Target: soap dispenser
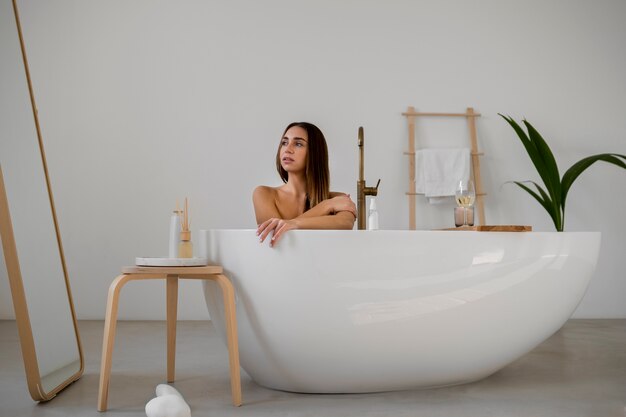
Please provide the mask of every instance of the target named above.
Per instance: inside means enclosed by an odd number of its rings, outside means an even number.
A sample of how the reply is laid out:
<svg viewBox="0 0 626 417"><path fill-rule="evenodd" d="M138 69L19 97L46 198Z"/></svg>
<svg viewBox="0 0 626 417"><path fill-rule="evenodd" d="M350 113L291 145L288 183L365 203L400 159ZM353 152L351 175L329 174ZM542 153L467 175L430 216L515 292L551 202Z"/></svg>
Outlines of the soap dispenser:
<svg viewBox="0 0 626 417"><path fill-rule="evenodd" d="M182 230L181 223L181 215L182 211L178 207L178 203L177 201L176 208L171 216L170 220L169 243L169 250L168 254L169 258L177 258L178 254L180 238L180 234Z"/></svg>
<svg viewBox="0 0 626 417"><path fill-rule="evenodd" d="M368 218L368 230L378 230L379 228L379 224L378 213L376 203L376 198L372 197L370 201L369 213Z"/></svg>

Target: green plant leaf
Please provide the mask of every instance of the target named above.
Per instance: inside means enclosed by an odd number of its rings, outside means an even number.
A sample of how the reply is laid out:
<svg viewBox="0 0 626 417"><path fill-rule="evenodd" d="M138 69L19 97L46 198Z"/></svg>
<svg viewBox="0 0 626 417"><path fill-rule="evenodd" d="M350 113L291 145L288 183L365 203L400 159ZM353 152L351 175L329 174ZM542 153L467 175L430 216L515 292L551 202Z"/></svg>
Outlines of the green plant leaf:
<svg viewBox="0 0 626 417"><path fill-rule="evenodd" d="M560 200L560 195L557 200L554 194L555 190L549 173L550 171L541 155L540 150L535 143L511 117L507 117L501 114L498 114L502 117L510 124L517 134L525 148L531 160L548 191L552 197L552 201ZM559 179L557 175L557 182Z"/></svg>
<svg viewBox="0 0 626 417"><path fill-rule="evenodd" d="M538 153L536 148L532 143L530 139L520 126L511 118L498 113L501 117L507 121L515 131L517 134L536 168L537 164L541 165L541 159Z"/></svg>
<svg viewBox="0 0 626 417"><path fill-rule="evenodd" d="M508 122L515 131L525 148L527 153L546 187L546 191L538 184L532 181L513 182L526 191L537 200L548 213L552 219L557 231L563 231L564 227L565 205L567 194L573 183L582 172L597 161L604 161L626 169L626 155L614 153L599 154L584 158L568 169L561 179L555 157L547 143L535 128L528 121L523 120L527 130L528 134L510 117L497 113ZM522 183L529 182L535 186L537 192Z"/></svg>
<svg viewBox="0 0 626 417"><path fill-rule="evenodd" d="M538 201L544 208L548 213L552 219L555 226L558 231L562 231L562 225L558 211L555 211L553 202L552 202L547 194L538 184L533 181L526 181L535 185L535 186L541 195L538 194L529 187L522 183L524 182L512 181L518 186L526 191Z"/></svg>
<svg viewBox="0 0 626 417"><path fill-rule="evenodd" d="M622 168L626 169L626 155L611 153L603 153L584 158L573 165L567 170L563 176L561 183L561 202L564 211L567 194L574 181L578 178L578 176L593 164L598 161L602 161L614 164Z"/></svg>
<svg viewBox="0 0 626 417"><path fill-rule="evenodd" d="M539 133L527 120L522 120L528 131L529 137L535 146L540 157L543 162L542 166L545 168L545 172L540 174L554 202L559 206L561 199L561 188L560 177L557 164L553 154L546 142Z"/></svg>
<svg viewBox="0 0 626 417"><path fill-rule="evenodd" d="M516 183L517 185L526 183L530 183L534 185L539 192L541 196L541 198L540 203L544 203L551 204L551 200L549 195L546 192L540 185L535 182L530 180L525 180L527 181L508 181L505 183Z"/></svg>

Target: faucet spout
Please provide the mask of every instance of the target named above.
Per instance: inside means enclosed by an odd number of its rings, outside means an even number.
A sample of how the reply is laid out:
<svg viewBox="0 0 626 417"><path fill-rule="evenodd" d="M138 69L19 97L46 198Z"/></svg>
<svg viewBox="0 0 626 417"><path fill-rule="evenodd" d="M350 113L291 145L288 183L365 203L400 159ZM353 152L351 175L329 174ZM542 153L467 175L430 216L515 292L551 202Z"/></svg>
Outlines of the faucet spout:
<svg viewBox="0 0 626 417"><path fill-rule="evenodd" d="M372 196L376 196L378 191L378 187L380 183L380 178L376 186L377 187L367 187L364 177L364 134L363 127L359 127L358 132L359 162L359 177L357 183L357 224L359 230L364 230L366 222L366 206L365 201L367 195Z"/></svg>

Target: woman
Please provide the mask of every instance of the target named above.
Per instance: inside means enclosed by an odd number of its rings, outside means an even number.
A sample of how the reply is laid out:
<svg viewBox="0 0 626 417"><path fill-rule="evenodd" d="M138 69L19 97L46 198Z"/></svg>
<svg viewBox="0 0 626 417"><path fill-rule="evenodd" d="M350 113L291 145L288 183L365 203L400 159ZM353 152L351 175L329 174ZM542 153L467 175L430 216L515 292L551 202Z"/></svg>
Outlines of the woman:
<svg viewBox="0 0 626 417"><path fill-rule="evenodd" d="M257 233L262 243L272 232L270 246L274 245L286 231L294 229L352 229L356 216L356 207L349 195L329 191L328 151L325 139L320 129L312 124L304 122L296 122L287 126L280 142L276 157L276 167L281 178L285 184L279 187L258 186L253 192L253 201L258 228Z"/></svg>

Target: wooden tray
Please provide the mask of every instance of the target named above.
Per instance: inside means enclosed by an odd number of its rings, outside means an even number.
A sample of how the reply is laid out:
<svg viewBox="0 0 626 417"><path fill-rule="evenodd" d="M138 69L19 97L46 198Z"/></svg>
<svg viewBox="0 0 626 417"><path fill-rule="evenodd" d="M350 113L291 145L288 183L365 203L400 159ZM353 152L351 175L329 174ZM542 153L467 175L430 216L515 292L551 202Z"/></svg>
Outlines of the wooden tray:
<svg viewBox="0 0 626 417"><path fill-rule="evenodd" d="M463 226L452 228L441 229L441 230L454 231L470 231L493 232L528 232L532 231L532 226L522 225L480 225L476 226Z"/></svg>

